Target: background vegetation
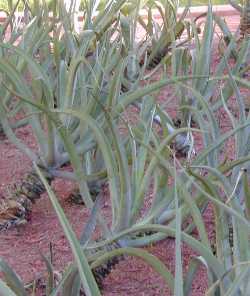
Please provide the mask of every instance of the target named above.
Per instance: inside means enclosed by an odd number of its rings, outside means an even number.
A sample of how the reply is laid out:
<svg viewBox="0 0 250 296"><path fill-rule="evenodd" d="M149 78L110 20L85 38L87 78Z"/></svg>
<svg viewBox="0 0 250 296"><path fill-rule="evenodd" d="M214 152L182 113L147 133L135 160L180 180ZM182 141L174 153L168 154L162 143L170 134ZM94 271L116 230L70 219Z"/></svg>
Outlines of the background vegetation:
<svg viewBox="0 0 250 296"><path fill-rule="evenodd" d="M192 4L193 6L200 5L207 5L208 3L208 1L206 0L192 0ZM0 9L3 9L8 10L8 0L1 0L0 3ZM229 2L226 0L212 0L212 4L215 5L227 4ZM187 3L187 1L183 0L181 0L180 3L181 6L185 6ZM47 0L46 0L49 5L50 8L51 6L51 2L53 1ZM22 9L23 5L24 4L20 4L19 7L20 11ZM28 1L31 2L32 4L32 1ZM15 2L14 0L13 3Z"/></svg>

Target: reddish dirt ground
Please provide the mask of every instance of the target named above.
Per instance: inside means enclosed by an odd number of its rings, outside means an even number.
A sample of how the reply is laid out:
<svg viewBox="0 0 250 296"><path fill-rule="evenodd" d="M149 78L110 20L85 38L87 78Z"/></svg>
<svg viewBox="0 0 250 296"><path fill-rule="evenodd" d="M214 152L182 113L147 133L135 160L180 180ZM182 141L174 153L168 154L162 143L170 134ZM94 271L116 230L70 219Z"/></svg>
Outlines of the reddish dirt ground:
<svg viewBox="0 0 250 296"><path fill-rule="evenodd" d="M52 243L53 253L53 262L55 269L61 271L72 259L72 254L61 227L50 202L46 194L34 204L30 223L18 229L14 229L6 231L0 233L0 257L3 257L15 270L25 282L31 281L43 274L45 270L45 266L40 256L40 252L48 256L49 252L49 244ZM130 295L147 296L161 295L170 296L170 293L161 277L141 260L128 257L117 265L110 274L104 281L103 295L108 296L113 296L117 295L126 296ZM7 139L0 141L0 198L8 193L8 186L21 179L31 168L31 164L28 158L15 148ZM85 207L77 205L73 205L68 202L67 198L75 186L72 182L60 180L53 181L53 187L61 204L77 235L79 236L89 216L89 212ZM174 272L175 243L173 239L167 239L146 249L155 255ZM207 287L207 280L205 268L201 268L193 283L192 292L190 295L199 296L205 295L205 291ZM28 126L17 130L18 135L27 142L31 147L35 148L35 142ZM204 218L210 239L213 235L212 208L210 207L205 211ZM189 247L183 245L182 251L184 271L186 270L191 258L196 255ZM108 221L110 214L107 196L103 195L104 202L102 208L104 215ZM159 100L164 101L169 90L160 93ZM36 295L43 295L38 291Z"/></svg>

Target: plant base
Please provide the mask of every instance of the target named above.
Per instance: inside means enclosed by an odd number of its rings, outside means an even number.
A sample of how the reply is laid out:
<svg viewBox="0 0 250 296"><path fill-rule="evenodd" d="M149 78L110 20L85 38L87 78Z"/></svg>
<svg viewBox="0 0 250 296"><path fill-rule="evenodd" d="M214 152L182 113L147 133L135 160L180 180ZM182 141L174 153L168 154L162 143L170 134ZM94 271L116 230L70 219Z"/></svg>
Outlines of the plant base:
<svg viewBox="0 0 250 296"><path fill-rule="evenodd" d="M46 190L40 179L38 175L33 172L28 174L20 184L15 184L10 197L3 199L0 203L0 231L6 229L16 226L23 225L29 221L32 207L32 203L39 199ZM51 183L52 179L49 177L47 177L48 182Z"/></svg>

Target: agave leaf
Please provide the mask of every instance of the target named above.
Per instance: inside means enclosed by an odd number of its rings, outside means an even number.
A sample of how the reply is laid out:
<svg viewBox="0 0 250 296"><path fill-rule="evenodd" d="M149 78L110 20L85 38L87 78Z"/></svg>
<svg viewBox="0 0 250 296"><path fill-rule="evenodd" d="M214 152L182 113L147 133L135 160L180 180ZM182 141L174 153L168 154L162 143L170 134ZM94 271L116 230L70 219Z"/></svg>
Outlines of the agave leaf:
<svg viewBox="0 0 250 296"><path fill-rule="evenodd" d="M247 261L250 259L249 242L248 238L245 234L246 232L246 228L240 223L234 219L233 220L233 260L234 264L236 264L242 262ZM240 269L236 268L236 275L238 275Z"/></svg>
<svg viewBox="0 0 250 296"><path fill-rule="evenodd" d="M228 179L221 173L219 168L213 168L209 166L202 165L198 166L192 165L188 168L192 169L196 169L195 168L203 170L201 169L203 169L209 173L211 174L209 175L207 175L206 178L210 184L214 189L216 184L222 185L223 190L226 194L229 197L233 191L233 187L230 183ZM195 176L197 176L196 174ZM208 187L207 188L208 190ZM210 192L211 194L211 191Z"/></svg>
<svg viewBox="0 0 250 296"><path fill-rule="evenodd" d="M19 74L8 62L1 59L0 62L0 71L5 73L8 75L12 82L20 93L20 95L25 97L32 98L32 96L29 89L25 86L25 82ZM25 144L15 136L15 135L9 127L7 120L5 118L5 111L1 105L1 113L2 121L6 121L1 123L5 129L5 132L19 149L29 156L32 160L36 160L36 156L32 151L32 150L28 148L26 144ZM41 127L38 134L37 132L37 134L40 138L41 135ZM41 144L41 148L45 149L43 144ZM42 141L39 143L44 143L44 140L40 139Z"/></svg>
<svg viewBox="0 0 250 296"><path fill-rule="evenodd" d="M231 122L233 128L235 128L237 124L236 125L236 120L233 115L232 113L227 106L226 102L223 95L222 90L221 92L221 97L223 104L223 106Z"/></svg>
<svg viewBox="0 0 250 296"><path fill-rule="evenodd" d="M77 295L80 293L81 293L81 282L79 274L78 273L74 280L72 287L72 296ZM65 292L65 296L67 295Z"/></svg>
<svg viewBox="0 0 250 296"><path fill-rule="evenodd" d="M112 107L116 105L118 101L120 95L122 80L122 78L124 74L124 66L122 62L118 62L118 64L115 70L114 76L111 82L110 87L109 93L107 99L107 107Z"/></svg>
<svg viewBox="0 0 250 296"><path fill-rule="evenodd" d="M234 168L234 167L243 165L244 164L249 162L250 160L250 156L244 156L246 157L241 157L238 159L228 162L224 164L218 168L221 172L222 174L226 174L227 173Z"/></svg>
<svg viewBox="0 0 250 296"><path fill-rule="evenodd" d="M248 120L247 120L243 123L245 124L238 124L236 128L227 132L216 140L215 138L215 140L213 144L212 144L208 147L204 149L196 159L194 162L194 164L198 164L202 162L204 158L205 157L210 153L215 150L219 148L228 138L234 135L239 131L249 126L250 125L250 121Z"/></svg>
<svg viewBox="0 0 250 296"><path fill-rule="evenodd" d="M183 296L184 291L183 290L183 274L182 265L181 244L181 211L179 207L179 198L178 194L176 165L175 158L174 159L174 198L175 202L176 218L176 233L175 240L176 238L175 249L175 280L174 291L174 295L179 296Z"/></svg>
<svg viewBox="0 0 250 296"><path fill-rule="evenodd" d="M128 164L128 160L126 155L125 148L122 143L121 139L118 134L118 130L113 123L110 127L112 130L114 145L116 148L115 152L117 156L118 169L119 173L120 193L117 224L115 229L118 230L124 229L129 226L130 221L131 209L132 200L131 183L131 179Z"/></svg>
<svg viewBox="0 0 250 296"><path fill-rule="evenodd" d="M180 181L178 179L178 187L181 189L179 189L182 194L184 200L190 210L190 213L193 219L194 223L197 228L198 232L202 242L209 248L210 248L210 246L206 231L206 230L202 216L198 207L198 202L196 206L196 201L195 203L194 199L186 188L185 186L180 186L182 185L181 178Z"/></svg>
<svg viewBox="0 0 250 296"><path fill-rule="evenodd" d="M10 289L12 290L12 294L3 294L6 295L27 296L24 286L17 274L14 272L4 260L5 259L0 258L0 270L4 275L4 277L5 281L9 288ZM1 280L1 288L3 291L3 293L7 293L8 290L6 289L5 291L4 286L5 285Z"/></svg>
<svg viewBox="0 0 250 296"><path fill-rule="evenodd" d="M198 180L202 183L205 188L205 191L198 183L194 183L194 186L209 199L222 211L222 210L226 212L228 214L233 216L243 223L246 228L249 232L250 230L250 226L246 220L241 214L238 207L235 209L231 207L227 206L227 204L222 202L220 202L220 195L214 190L214 186L209 180L204 177L201 176L190 170L189 172Z"/></svg>
<svg viewBox="0 0 250 296"><path fill-rule="evenodd" d="M93 26L98 36L101 36L106 30L109 26L111 26L117 16L117 14L121 8L126 2L125 0L120 0L113 2L114 1L109 1L105 8L97 15L93 23Z"/></svg>
<svg viewBox="0 0 250 296"><path fill-rule="evenodd" d="M227 68L229 75L229 82L235 94L239 110L239 121L241 124L245 122L246 120L245 110L245 106L244 101L240 93L240 91L235 81L232 76L232 73L228 64L228 63L227 59L225 62L227 66ZM236 153L237 157L239 157L243 156L246 138L245 137L245 130L241 130L236 134L237 148Z"/></svg>
<svg viewBox="0 0 250 296"><path fill-rule="evenodd" d="M70 296L79 295L77 294L73 294L74 286L76 286L77 285L75 281L78 278L80 281L79 273L76 266L75 266L68 275L67 280L66 278L63 284L62 291L62 296Z"/></svg>
<svg viewBox="0 0 250 296"><path fill-rule="evenodd" d="M22 96L30 98L32 101L33 97L32 94L30 90L27 86L25 81L21 76L8 61L1 59L0 60L0 71L2 71L8 75L8 77L13 85L15 86ZM44 156L46 153L45 140L45 136L39 120L38 120L34 118L38 116L33 115L31 118L31 123L40 146ZM36 73L38 75L42 74L37 64L36 64L27 55L17 48L14 49L19 53L22 57L27 59L27 63L29 61ZM0 46L11 49L13 49L14 47L1 44ZM28 105L30 113L34 111L30 105ZM50 102L52 102L53 98L52 94L50 92Z"/></svg>
<svg viewBox="0 0 250 296"><path fill-rule="evenodd" d="M241 289L242 283L245 279L246 281L246 276L249 276L250 268L245 266L243 267L242 267L240 272L234 280L229 288L224 295L227 296L233 296L242 294L242 293L248 293L249 290L242 291ZM240 290L243 292L241 293L239 292Z"/></svg>
<svg viewBox="0 0 250 296"><path fill-rule="evenodd" d="M158 161L157 157L152 157L154 158L151 158L148 166L145 172L142 176L139 186L138 192L136 197L133 202L132 212L132 216L135 218L137 214L141 207L144 198L144 194L147 187L150 182L150 178L153 174L153 172L156 167L158 163ZM187 129L179 129L178 132L175 132L171 135L164 139L160 145L159 146L156 153L162 153L165 151L165 147L170 144L171 140L179 133ZM136 141L146 148L150 152L154 153L149 146L148 146L146 141L142 141L138 139L135 139Z"/></svg>
<svg viewBox="0 0 250 296"><path fill-rule="evenodd" d="M245 200L245 214L248 220L250 220L250 190L249 186L247 170L245 169L243 169L243 184Z"/></svg>
<svg viewBox="0 0 250 296"><path fill-rule="evenodd" d="M80 239L80 243L83 247L83 249L88 242L94 230L96 225L97 213L99 212L101 204L101 200L100 197L97 197L97 198L92 209L91 208L91 213L86 225L81 235Z"/></svg>
<svg viewBox="0 0 250 296"><path fill-rule="evenodd" d="M236 62L234 66L231 71L233 76L233 78L239 85L240 86L244 87L249 88L249 84L244 82L243 84L242 81L244 81L240 78L240 70L242 66L242 64L244 64L246 60L247 54L249 51L250 45L250 41L248 40L244 40L240 50L237 55L238 57ZM228 81L224 86L222 90L225 101L226 101L230 98L229 97L233 95L233 90L230 82ZM217 67L216 72L215 70L215 75L223 75L223 71L227 70L226 69L225 60L221 58L221 61ZM213 81L209 81L211 82L208 85L208 90L207 88L205 98L209 99L214 91L215 86ZM226 59L228 59L232 49L233 43L233 41L231 41L224 55ZM218 99L213 105L212 108L214 111L218 110L218 109L222 104L221 100Z"/></svg>
<svg viewBox="0 0 250 296"><path fill-rule="evenodd" d="M6 282L3 282L0 278L0 292L2 296L17 296L19 295L15 293L4 283ZM26 294L25 294L26 296L28 295Z"/></svg>
<svg viewBox="0 0 250 296"><path fill-rule="evenodd" d="M77 267L75 263L71 263L65 270L63 274L62 278L49 296L56 296L61 292L63 296L71 295L70 292L72 289L72 279L74 274L77 273L79 274L78 271Z"/></svg>
<svg viewBox="0 0 250 296"><path fill-rule="evenodd" d="M152 9L153 8L149 7L147 21L147 25L144 26L144 28L149 35L149 36L153 36L154 31L153 30L154 26L153 22ZM140 24L142 23L141 21Z"/></svg>
<svg viewBox="0 0 250 296"><path fill-rule="evenodd" d="M153 194L153 198L151 206L147 213L143 214L143 219L144 223L148 223L150 221L158 221L161 225L160 220L160 216L163 212L167 212L167 216L169 213L169 219L171 219L171 214L173 214L174 210L168 208L168 206L173 200L173 191L167 186L166 185L168 182L169 178L169 174L163 169L159 167L155 170L153 177L154 177L153 185L154 184Z"/></svg>
<svg viewBox="0 0 250 296"><path fill-rule="evenodd" d="M68 240L75 258L81 279L86 295L101 295L95 280L88 263L87 259L84 254L74 232L73 231L67 219L63 210L58 202L56 197L42 174L40 169L35 165L35 168L45 187L48 193L49 197L56 212L65 234Z"/></svg>
<svg viewBox="0 0 250 296"><path fill-rule="evenodd" d="M199 201L193 198L189 192L188 187L182 185L186 183L185 179L180 176L178 180L176 180L179 190L180 195L184 201L186 205L183 205L181 211L184 218L190 213L197 228L202 241L206 246L210 248L210 245L207 236L205 228L202 217L197 205L201 206ZM153 219L153 214L155 215L156 219L159 223L163 223L166 219L168 220L173 218L173 211L171 208L170 204L174 196L171 192L170 188L167 188L167 192L163 199L158 203L156 208L152 208L149 214ZM175 180L175 175L173 171L168 164L168 170L163 173L165 175L171 175ZM146 223L150 217L146 217L142 219L143 223ZM162 212L159 216L159 211ZM166 188L166 181L164 185Z"/></svg>
<svg viewBox="0 0 250 296"><path fill-rule="evenodd" d="M220 261L212 254L211 250L206 247L203 243L182 231L181 234L181 240L188 245L195 251L200 254L204 258L218 280L223 275L225 271ZM158 232L166 235L160 237L160 239L167 237L175 237L176 233L174 228L157 224L148 224L146 225L136 225L128 229L123 231L116 235L113 235L112 238L108 239L100 243L97 243L91 246L91 248L95 247L99 248L114 241L116 241L122 237L134 233L141 233L149 231ZM131 240L124 240L128 246L132 246L134 241L137 239L133 239Z"/></svg>
<svg viewBox="0 0 250 296"><path fill-rule="evenodd" d="M67 110L61 111L55 110L54 113L62 112L69 115L74 116L87 123L92 130L96 138L97 143L98 143L103 155L103 159L104 159L107 170L109 180L111 195L111 200L113 204L113 213L114 221L116 221L117 212L115 212L115 208L119 208L118 203L119 205L119 196L117 187L116 182L116 162L115 164L114 158L112 154L112 148L111 148L106 136L105 136L103 131L97 124L88 114L72 110Z"/></svg>
<svg viewBox="0 0 250 296"><path fill-rule="evenodd" d="M143 138L142 140L145 146L140 145L139 148L136 142L136 138L132 138L135 151L134 150L135 154L133 160L133 180L135 180L134 186L134 196L132 202L132 207L142 208L141 207L144 198L144 194L149 184L145 185L144 189L141 186L142 181L143 183L144 175L148 158L148 152L146 148L152 138L152 126L153 122L154 112L152 112L153 104L151 98L145 97L143 105L142 105L140 117L141 117L140 123L145 126L142 127ZM152 175L152 170L148 175L148 176Z"/></svg>
<svg viewBox="0 0 250 296"><path fill-rule="evenodd" d="M50 260L45 256L41 253L41 256L46 265L47 270L48 274L48 277L46 285L46 295L50 295L52 293L54 286L54 272L52 264Z"/></svg>
<svg viewBox="0 0 250 296"><path fill-rule="evenodd" d="M115 250L108 252L105 254L101 256L91 264L91 268L94 269L113 257L124 255L129 255L139 257L142 259L154 268L163 278L166 282L167 285L171 290L173 293L174 280L173 276L169 270L166 267L158 258L151 254L146 251L146 250L128 247L124 248L116 249Z"/></svg>
<svg viewBox="0 0 250 296"><path fill-rule="evenodd" d="M208 76L193 76L187 75L189 76L182 76L172 77L169 79L163 79L159 81L151 83L148 85L140 89L136 90L131 93L125 94L120 97L120 101L116 107L114 109L114 113L117 114L121 113L127 106L139 99L145 96L161 89L162 87L180 82L195 79L200 79ZM246 84L250 86L246 80L241 79L240 82ZM222 77L212 78L216 80L223 79L224 78Z"/></svg>
<svg viewBox="0 0 250 296"><path fill-rule="evenodd" d="M213 279L211 277L211 271L203 257L199 256L200 257L193 257L190 262L189 264L184 283L184 295L186 295L186 296L190 295L191 290L193 281L201 265L205 265L205 267L206 267L209 279L209 283L213 283Z"/></svg>
<svg viewBox="0 0 250 296"><path fill-rule="evenodd" d="M131 38L130 33L131 33L130 30L131 25L130 24L130 20L129 18L122 15L120 16L121 32L122 36L124 40L125 45L124 43L126 49L129 49L130 45Z"/></svg>
<svg viewBox="0 0 250 296"><path fill-rule="evenodd" d="M164 34L162 34L160 38L157 42L155 46L154 46L151 54L150 55L148 59L148 66L150 63L159 52L160 51L162 50L163 51L167 49L171 44L173 41L172 34L168 33ZM184 23L181 21L180 21L176 23L175 28L175 39L179 38L182 34L185 28Z"/></svg>
<svg viewBox="0 0 250 296"><path fill-rule="evenodd" d="M212 111L208 103L203 97L199 91L192 87L186 86L181 82L179 84L191 92L198 102L198 104L202 106L204 109L203 113L204 112L207 116L209 119L209 126L211 130L211 133L203 133L203 138L205 146L210 146L208 145L212 142L213 144L214 139L215 139L219 138L220 132L215 116ZM208 156L208 161L209 165L214 166L218 161L217 162L218 156L218 151L211 151L211 152ZM204 122L200 122L200 126L206 125L201 123L203 123Z"/></svg>
<svg viewBox="0 0 250 296"><path fill-rule="evenodd" d="M91 1L85 1L86 18L84 22L84 28L90 28L94 25L93 24L92 20L96 13L96 9L98 6L100 1L96 1L95 0Z"/></svg>
<svg viewBox="0 0 250 296"><path fill-rule="evenodd" d="M182 133L188 130L193 130L195 129L184 128L180 128L167 137L162 141L158 147L156 152L153 151L149 146L145 146L145 144L137 139L136 138L137 142L146 147L147 147L148 151L153 154L154 157L152 157L143 178L141 182L140 187L137 198L135 200L132 209L132 216L135 218L140 208L143 198L145 190L145 189L150 182L150 178L152 174L152 173L159 162L160 163L163 159L163 161L166 165L165 167L168 172L169 170L169 164L166 164L166 161L164 157L163 158L161 154L165 149L165 147L171 143L171 142L177 135ZM201 131L199 130L195 130L199 132Z"/></svg>
<svg viewBox="0 0 250 296"><path fill-rule="evenodd" d="M211 4L209 4L208 7L207 17L204 30L202 39L201 46L197 55L193 70L193 75L205 75L209 76L210 72L211 54L212 41L213 33L213 28L212 9ZM195 89L200 91L202 95L207 83L207 79L198 79L200 80L195 80L193 85Z"/></svg>
<svg viewBox="0 0 250 296"><path fill-rule="evenodd" d="M217 205L222 209L229 214L234 216L235 217L240 221L246 226L247 231L250 231L250 225L246 219L236 210L231 207L227 206L227 205L220 201L220 197L215 198L215 197L206 192L198 183L193 183L193 184L204 196L210 200L216 205ZM168 171L169 169L169 164L167 160L159 154L159 150L161 152L162 146L161 144L158 152L155 152L148 148L151 153L155 156L154 161L160 161L161 165L167 169ZM196 179L202 180L202 183L206 183L205 179L198 175L196 175ZM183 167L183 171L190 181L192 181L192 179L186 172ZM163 142L163 144L166 140L170 140L166 138ZM210 185L210 190L212 190L212 188ZM175 134L176 135L171 135L173 136L177 135ZM181 130L183 129L178 129Z"/></svg>
<svg viewBox="0 0 250 296"><path fill-rule="evenodd" d="M215 289L221 284L221 282L225 276L229 275L229 274L234 272L236 268L240 268L240 275L239 277L235 277L233 285L231 281L231 283L228 287L228 289L234 289L235 287L238 288L238 285L235 283L238 283L238 281L242 281L242 277L244 277L244 274L246 270L249 272L249 267L250 261L245 261L247 262L242 262L238 264L234 265L228 270L223 275L223 276L213 283L206 292L205 296L213 296L214 294ZM247 280L245 283L246 284L245 286L247 287L249 283ZM244 294L244 290L241 291L243 291ZM245 290L245 291L249 291L247 290ZM230 296L232 295L231 293ZM235 295L234 293L233 295Z"/></svg>
<svg viewBox="0 0 250 296"><path fill-rule="evenodd" d="M9 9L10 13L6 15L8 15L8 16L5 21L3 25L2 24L3 28L1 30L1 35L4 36L7 29L10 24L11 28L11 31L13 31L13 21L15 17L15 13L17 10L18 6L20 2L20 0L19 0L15 2L14 8L12 5L8 5L9 7Z"/></svg>

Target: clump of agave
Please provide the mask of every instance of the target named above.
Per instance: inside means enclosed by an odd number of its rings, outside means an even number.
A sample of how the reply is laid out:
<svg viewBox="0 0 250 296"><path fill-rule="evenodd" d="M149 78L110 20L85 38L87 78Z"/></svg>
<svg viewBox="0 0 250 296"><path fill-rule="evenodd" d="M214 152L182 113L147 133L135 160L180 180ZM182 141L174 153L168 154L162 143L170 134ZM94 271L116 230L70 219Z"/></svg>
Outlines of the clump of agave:
<svg viewBox="0 0 250 296"><path fill-rule="evenodd" d="M248 256L244 250L248 250L248 244L243 233L249 233L250 229L249 221L242 210L242 203L233 203L235 194L241 194L245 201L244 211L248 213L248 197L246 173L244 170L244 181L245 187L239 187L240 166L249 160L247 144L241 145L243 139L248 140L247 136L249 121L245 113L244 102L239 92L239 86L249 89L250 85L246 80L240 78L240 64L246 60L249 46L249 40L244 41L237 63L230 69L227 62L234 44L230 43L224 58L215 70L214 79L210 71L211 57L208 52L212 46L213 28L213 16L209 9L202 44L197 37L195 47L196 55L190 55L193 78L190 83L183 82L183 77L176 77L160 81L134 93L134 101L138 98L136 94L144 97L141 107L141 125L129 127L128 148L124 147L119 135L112 121L112 112L105 116L112 133L106 135L102 133L103 138L112 138L102 142L102 152L105 157L111 197L112 213L111 237L103 238L102 242L90 242L85 246L90 262L94 249L100 257L90 265L94 267L114 256L128 254L141 255L141 249L134 250L130 248L142 246L158 241L168 236L176 237L176 277L175 282L169 272L165 271L167 275L166 281L173 293L186 295L191 288L193 277L200 264L204 264L208 272L210 291L215 291L220 295L237 291L238 295L244 295L249 288L242 280L248 275ZM170 135L166 125L165 132L166 138L162 139L152 129L157 106L149 95L151 91L169 83L175 83L185 89L189 89L188 95L192 95L192 108L188 108L189 112L193 115L203 132L204 150L184 165L171 157L172 153L169 145L172 139L179 133L185 132L185 128L181 129ZM213 249L207 235L202 217L202 213L207 206L209 200L214 205L216 220L216 254L213 254ZM185 242L202 256L193 260L187 278L183 280L181 261L181 241ZM235 136L237 144L235 161L227 165L220 162L219 157L221 145L231 136ZM215 111L221 107L225 108L232 121L232 129L227 134L223 135L216 122ZM238 124L225 106L232 95L236 96L239 108L240 118ZM146 196L145 192L150 184L151 179L154 195L150 208L141 214ZM101 255L109 244L114 241L118 242L121 248ZM235 253L227 253L231 244L230 227L233 227ZM193 222L182 231L182 222L191 215ZM198 230L200 241L194 238L188 234L195 226ZM202 174L195 173L197 170L208 170L209 176L205 179ZM132 151L132 163L126 157L126 150ZM159 111L161 122L167 122L167 117ZM221 92L216 92L218 85L217 80L222 80ZM127 93L123 99L122 106L126 107ZM232 178L223 176L233 170ZM180 51L175 51L173 57L172 67L174 67L174 55L178 55ZM174 184L170 185L169 178L174 178ZM222 187L225 192L226 198L221 195ZM225 223L227 217L234 222ZM129 172L129 163L132 167L132 174ZM72 115L81 117L75 111ZM228 76L222 75L227 70ZM240 226L245 231L239 232ZM116 152L111 154L106 151ZM214 100L210 101L212 95ZM108 145L113 142L113 146ZM104 248L101 252L100 247Z"/></svg>
<svg viewBox="0 0 250 296"><path fill-rule="evenodd" d="M43 130L53 135L53 142L47 141L54 153L36 155L18 142L19 147L32 157L35 169L48 193L73 252L76 260L67 268L56 288L51 274L46 295L57 295L60 291L67 291L65 295L80 295L82 287L87 295L101 295L94 278L100 283L121 256L136 256L143 259L159 272L174 295L189 295L195 274L200 265L205 265L208 275L209 295L246 295L248 291L249 263L249 192L248 187L249 141L248 137L250 120L245 111L244 101L239 87L250 89L250 83L242 78L241 65L246 62L250 44L248 39L243 41L237 60L230 69L228 59L235 48L235 40L231 40L213 74L211 74L211 51L214 32L214 17L209 6L204 32L201 40L194 24L192 33L195 38L193 50L173 46L170 59L171 75L167 76L165 72L159 81L147 83L139 88L140 76L143 70L130 53L129 58L124 58L122 37L111 39L119 29L119 19L113 16L107 21L101 18L88 17L82 35L71 34L70 26L64 25L65 34L62 40L54 39L53 52L54 56L45 63L34 62L22 50L5 45L9 52L18 52L15 56L23 60L32 77L31 86L26 84L20 72L10 67L12 60L0 61L0 71L5 74L4 86L7 92L14 94L30 112L31 119L38 117L40 124L46 121L48 125ZM48 179L59 176L73 179L78 181L81 197L92 212L79 243L48 183ZM172 123L166 111L155 102L155 94L160 88L172 84L175 88L175 95L180 101L184 124L177 130L172 129ZM176 251L175 258L175 277L161 261L141 247L168 237L175 238ZM178 135L191 135L200 131L204 147L197 155L190 154L188 159L178 160L170 145ZM102 214L98 197L94 204L90 196L89 182L96 181L100 176L105 177L109 186L112 220L109 227ZM209 202L214 209L216 238L215 253L208 236L202 216ZM220 160L220 151L224 144L232 136L236 144L235 159L228 164ZM181 243L187 244L200 256L193 258L185 277L183 273ZM12 283L7 279L8 287L0 280L0 291L5 295L15 295L18 286L25 293L19 279L11 277ZM220 130L215 114L221 107L225 110L231 122L231 129L226 133ZM139 106L140 112L136 126L129 124L123 112L131 104ZM239 118L232 115L227 104L232 96L236 97ZM97 224L103 233L97 242L90 238ZM65 162L70 162L74 171L66 172L59 169ZM121 120L128 130L123 137L118 130ZM154 127L155 120L161 123L163 138ZM101 156L96 166L92 163L95 150ZM191 117L196 121L201 130L190 128ZM147 208L147 193L152 188L153 196ZM51 84L54 73L61 83ZM2 268L7 275L12 273L6 265ZM123 3L117 1L114 5L119 10ZM194 238L191 231L197 229L198 237ZM34 96L32 84L38 85ZM100 29L113 23L107 31ZM131 47L135 35L131 34ZM121 89L125 80L126 90ZM65 40L69 40L70 46L66 46ZM89 10L93 12L94 6L90 5ZM109 4L106 14L113 6ZM65 15L65 11L61 6L61 13ZM50 65L56 66L56 73ZM132 67L127 65L132 60ZM191 222L184 224L191 217Z"/></svg>
<svg viewBox="0 0 250 296"><path fill-rule="evenodd" d="M133 25L130 33L126 34L125 15L118 18L119 12L125 1L114 3L107 2L102 10L98 10L98 2L87 4L82 33L77 33L72 22L72 12L66 10L63 4L55 2L52 16L50 16L46 4L38 4L29 14L29 22L23 27L22 38L14 45L10 42L1 45L3 58L0 62L0 70L2 74L2 90L6 98L16 97L16 104L25 115L25 123L30 125L40 150L32 151L22 140L17 138L10 123L6 110L5 101L1 102L1 123L4 131L8 138L34 162L42 169L50 182L56 177L76 179L74 173L61 171L60 168L71 161L67 148L60 138L57 128L62 127L64 135L71 138L72 143L77 149L77 154L83 156L82 165L88 180L86 185L92 195L98 193L99 189L98 180L101 175L95 173L103 168L102 159L97 157L99 149L91 131L83 127L78 118L71 119L68 115L57 113L56 125L50 115L45 115L37 111L35 104L39 104L41 111L73 108L86 109L88 114L94 117L101 125L105 125L103 111L119 105L125 85L127 93L138 87L144 76L145 66L140 68L140 59L134 59L136 53L135 32L138 21L138 12L141 6L139 4L133 19ZM23 223L30 210L30 204L27 199L33 202L44 192L44 188L39 184L39 180L33 171L14 189L9 209L14 223L21 220ZM116 117L117 121L123 109L119 108ZM91 197L88 192L87 198L89 206L91 203ZM116 74L120 78L110 83ZM12 204L13 200L17 201L13 209ZM4 221L9 225L5 218L1 226L4 227ZM17 215L12 215L15 210ZM128 50L124 52L124 46ZM174 131L170 126L169 130Z"/></svg>
<svg viewBox="0 0 250 296"><path fill-rule="evenodd" d="M217 194L214 183L210 184L208 178L203 178L201 174L197 174L194 170L205 169L216 175L210 181L218 184L219 168L225 173L231 170L238 170L237 165L247 162L250 158L244 155L241 160L237 159L226 168L219 161L219 147L231 135L235 134L238 142L243 137L237 131L249 126L249 120L239 124L234 123L232 130L223 136L215 122L214 111L221 99L224 107L225 97L219 97L212 106L206 101L206 95L215 94L216 80L220 79L225 80L220 96L223 96L223 90L231 86L227 99L233 94L237 95L240 111L244 115L245 110L242 106L242 99L238 96L237 83L249 89L249 84L244 80L233 77L226 61L219 65L219 70L228 70L229 76L217 76L215 81L210 75L210 70L197 67L201 58L210 47L213 27L211 10L208 17L203 39L209 48L196 46L198 52L196 64L197 77L201 77L198 83L194 81L192 86L182 83L183 77L160 81L134 92L134 101L144 94L142 104L139 124L135 127L129 127L129 133L128 142L122 141L112 118L112 111L105 115L111 133L104 133L102 129L94 128L95 124L91 123L93 129L99 136L99 143L104 158L109 183L112 212L112 219L111 232L103 233L102 241L92 243L90 239L85 240L84 250L93 268L115 256L128 254L142 257L147 261L147 255L138 247L161 240L167 236L176 237L176 267L178 271L175 281L171 274L156 261L158 270L164 270L166 281L173 293L187 293L191 288L192 279L199 265L203 263L207 267L210 289L218 289L217 284L221 286L221 293L238 290L240 278L236 274L235 281L231 284L230 280L231 274L227 276L228 268L235 268L224 254L231 239L228 235L221 257L220 239L224 240L226 236L219 236L215 255L209 241L201 215L210 200L214 206L216 212L219 208L216 231L218 236L224 225L220 220L224 213L229 216L243 227L245 232L250 233L249 223L237 207L231 207L229 203L237 191L229 186L221 175L222 185L232 195L225 203L221 201L220 190ZM151 91L169 83L178 83L184 88L191 89L195 106L191 109L197 121L204 130L203 140L207 147L196 157L185 164L187 169L175 159L171 158L172 153L169 145L172 139L179 133L184 132L185 128L179 130L163 139L152 129L155 113L157 106L149 95ZM193 260L187 278L183 279L180 248L182 239L202 256ZM154 195L150 208L141 214L145 202L147 187L152 183ZM182 222L191 215L193 221L184 231L181 227ZM188 234L196 226L201 240L199 241ZM107 252L107 247L113 242L117 242L120 248ZM71 115L83 119L84 115L72 110ZM130 94L124 94L122 106L124 107ZM132 161L126 155L126 151L132 151ZM168 186L170 177L174 179L174 184ZM248 269L243 266L242 272L246 275ZM247 49L241 54L244 59ZM132 165L132 175L129 170L129 165ZM246 292L248 287L239 288ZM212 138L215 133L218 138ZM164 114L161 119L164 123ZM167 136L167 127L165 131Z"/></svg>
<svg viewBox="0 0 250 296"><path fill-rule="evenodd" d="M106 78L112 72L112 64L107 65L106 59L111 54L103 49L109 42L108 33L99 41L97 37L97 32L100 36L104 34L101 23L102 19L100 15L93 21L93 9L88 10L90 15L86 15L85 30L77 37L71 27L71 14L66 11L63 4L59 5L55 2L52 19L49 17L48 10L45 3L38 5L38 9L31 12L31 21L25 25L21 34L22 38L15 45L16 39L11 40L7 43L1 44L2 54L1 64L3 101L1 101L1 124L7 137L34 162L42 168L50 181L57 175L68 178L68 173L58 172L58 169L69 162L69 156L49 116L39 115L33 105L26 103L31 100L42 105L42 109L51 108L69 108L73 106L81 108L87 107L92 115L99 117L101 109L95 97L101 94L104 98L104 104L107 99L105 90ZM24 196L33 201L43 193L44 189L35 173L31 172L23 182L15 188L14 197L11 198L10 215L14 217L12 210L17 209L17 219L20 215L24 218L26 214L23 210L25 206L23 200ZM40 151L32 151L22 140L17 138L8 118L16 114L17 106L12 113L7 113L8 103L12 97L17 97L14 101L19 108L18 110L24 112L27 119L26 124L30 124ZM91 150L95 149L96 143L94 137L85 138L84 133L90 133L79 126L79 120L73 120L61 114L59 119L67 132L72 135L74 145L77 146L78 153L86 153ZM124 1L121 1L115 5L108 5L100 14L106 14L106 25L113 23L115 14ZM92 26L96 26L96 36L93 30L88 30ZM26 102L21 102L19 98L26 98ZM112 63L119 57L116 53ZM69 174L69 178L74 178L73 174ZM106 67L104 72L100 65ZM14 199L16 203L14 207L12 206ZM113 50L116 44L114 40ZM94 43L98 42L98 47ZM83 89L81 85L85 85Z"/></svg>

